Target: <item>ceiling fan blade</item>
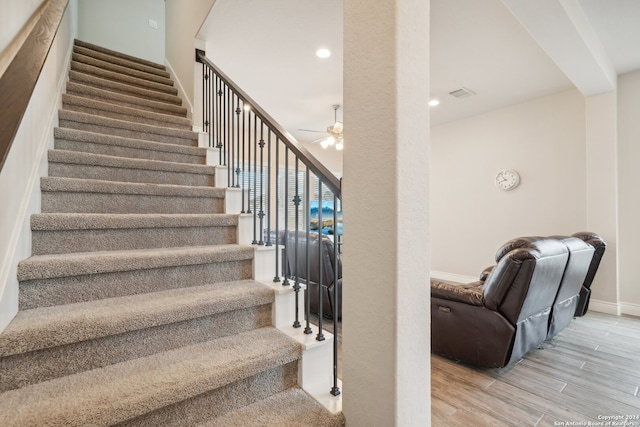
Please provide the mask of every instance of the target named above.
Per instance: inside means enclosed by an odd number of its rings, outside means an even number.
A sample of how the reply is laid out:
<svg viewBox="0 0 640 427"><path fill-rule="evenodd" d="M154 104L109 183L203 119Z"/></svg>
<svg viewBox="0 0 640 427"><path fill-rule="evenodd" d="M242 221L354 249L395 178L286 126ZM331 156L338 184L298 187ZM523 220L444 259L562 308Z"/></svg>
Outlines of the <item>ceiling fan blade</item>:
<svg viewBox="0 0 640 427"><path fill-rule="evenodd" d="M326 131L315 130L303 129L296 129L299 131L309 132L320 133L325 133L326 135Z"/></svg>
<svg viewBox="0 0 640 427"><path fill-rule="evenodd" d="M330 137L323 137L310 141L308 142L310 143L317 143L322 141Z"/></svg>

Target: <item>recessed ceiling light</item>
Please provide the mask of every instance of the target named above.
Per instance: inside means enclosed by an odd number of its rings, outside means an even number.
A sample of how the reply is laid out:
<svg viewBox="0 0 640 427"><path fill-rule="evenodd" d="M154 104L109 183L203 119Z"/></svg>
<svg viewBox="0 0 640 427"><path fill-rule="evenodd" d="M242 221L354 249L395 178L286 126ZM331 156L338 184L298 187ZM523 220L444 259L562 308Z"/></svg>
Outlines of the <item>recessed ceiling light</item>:
<svg viewBox="0 0 640 427"><path fill-rule="evenodd" d="M428 104L429 104L430 107L434 107L439 105L440 103L441 102L437 99L431 99Z"/></svg>
<svg viewBox="0 0 640 427"><path fill-rule="evenodd" d="M316 51L316 56L323 59L327 58L331 56L331 54L330 50L325 48L322 48Z"/></svg>

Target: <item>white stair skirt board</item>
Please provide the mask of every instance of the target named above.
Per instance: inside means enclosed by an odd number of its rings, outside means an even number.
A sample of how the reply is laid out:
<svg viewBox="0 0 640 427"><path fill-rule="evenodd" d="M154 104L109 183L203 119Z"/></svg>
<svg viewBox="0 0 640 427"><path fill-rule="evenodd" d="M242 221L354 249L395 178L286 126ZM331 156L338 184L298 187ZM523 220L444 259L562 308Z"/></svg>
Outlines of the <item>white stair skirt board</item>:
<svg viewBox="0 0 640 427"><path fill-rule="evenodd" d="M640 305L638 304L622 302L620 303L621 313L621 314L625 314L640 317Z"/></svg>
<svg viewBox="0 0 640 427"><path fill-rule="evenodd" d="M240 214L238 222L237 231L238 244L245 245L250 245L253 240L253 214Z"/></svg>
<svg viewBox="0 0 640 427"><path fill-rule="evenodd" d="M225 213L230 214L239 214L242 209L242 190L239 188L226 188L225 201ZM216 175L217 177L219 168L216 168ZM225 177L226 180L226 174Z"/></svg>
<svg viewBox="0 0 640 427"><path fill-rule="evenodd" d="M254 245L255 252L253 262L253 278L254 280L267 283L273 280L274 276L275 256L275 246L258 246Z"/></svg>
<svg viewBox="0 0 640 427"><path fill-rule="evenodd" d="M207 148L206 155L206 165L211 166L219 166L220 160L220 150L221 149L217 148L205 147Z"/></svg>
<svg viewBox="0 0 640 427"><path fill-rule="evenodd" d="M301 387L328 410L334 414L338 413L342 411L342 394L335 396L331 395L330 391L333 385L332 367L333 355L333 345L334 335L326 331L322 331L325 338L324 342L315 340L317 333L317 327L313 327L314 331L312 334L304 334L304 327L296 328L290 325L289 326L277 328L299 342L302 347L302 356L299 363L298 380ZM341 383L339 386L342 389Z"/></svg>
<svg viewBox="0 0 640 427"><path fill-rule="evenodd" d="M216 165L215 170L215 178L214 182L216 187L224 188L228 187L228 183L227 168L226 166Z"/></svg>

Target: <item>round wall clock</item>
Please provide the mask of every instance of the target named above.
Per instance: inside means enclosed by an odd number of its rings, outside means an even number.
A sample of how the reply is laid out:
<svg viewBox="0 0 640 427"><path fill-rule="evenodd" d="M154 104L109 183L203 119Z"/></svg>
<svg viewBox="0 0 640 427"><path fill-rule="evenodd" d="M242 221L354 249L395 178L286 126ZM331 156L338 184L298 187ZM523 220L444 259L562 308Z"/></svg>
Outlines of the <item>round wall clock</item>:
<svg viewBox="0 0 640 427"><path fill-rule="evenodd" d="M507 191L513 189L517 187L520 181L520 176L516 171L512 170L503 170L498 173L495 178L495 184L499 189Z"/></svg>

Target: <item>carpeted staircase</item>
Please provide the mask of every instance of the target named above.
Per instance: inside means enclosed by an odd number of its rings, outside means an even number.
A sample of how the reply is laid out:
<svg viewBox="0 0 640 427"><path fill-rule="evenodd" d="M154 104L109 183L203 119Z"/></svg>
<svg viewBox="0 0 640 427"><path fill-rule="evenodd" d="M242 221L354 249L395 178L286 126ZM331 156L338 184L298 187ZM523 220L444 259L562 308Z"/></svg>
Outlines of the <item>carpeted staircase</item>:
<svg viewBox="0 0 640 427"><path fill-rule="evenodd" d="M343 415L332 415L297 386L300 345L271 326L274 291L252 279L253 247L237 245L238 215L224 214L225 190L213 187L214 168L205 164L206 149L197 148L197 138L165 67L77 41L55 135L55 149L49 152L49 176L41 179L42 213L32 217L32 257L19 263L20 312L0 337L0 426L168 425L173 426L344 426Z"/></svg>

